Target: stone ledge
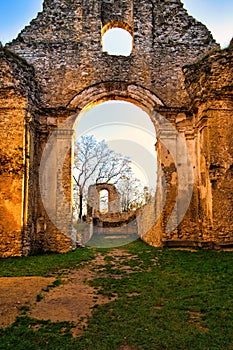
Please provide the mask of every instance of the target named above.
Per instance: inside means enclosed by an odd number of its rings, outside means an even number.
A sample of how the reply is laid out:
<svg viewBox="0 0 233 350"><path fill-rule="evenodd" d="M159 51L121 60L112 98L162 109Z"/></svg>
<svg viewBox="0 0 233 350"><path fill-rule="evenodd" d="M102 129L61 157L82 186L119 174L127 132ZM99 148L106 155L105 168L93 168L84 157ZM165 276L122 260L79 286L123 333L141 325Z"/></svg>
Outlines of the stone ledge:
<svg viewBox="0 0 233 350"><path fill-rule="evenodd" d="M202 241L191 240L164 240L163 242L163 246L166 248L196 248L211 249L215 250L232 249L233 251L233 241L225 242Z"/></svg>

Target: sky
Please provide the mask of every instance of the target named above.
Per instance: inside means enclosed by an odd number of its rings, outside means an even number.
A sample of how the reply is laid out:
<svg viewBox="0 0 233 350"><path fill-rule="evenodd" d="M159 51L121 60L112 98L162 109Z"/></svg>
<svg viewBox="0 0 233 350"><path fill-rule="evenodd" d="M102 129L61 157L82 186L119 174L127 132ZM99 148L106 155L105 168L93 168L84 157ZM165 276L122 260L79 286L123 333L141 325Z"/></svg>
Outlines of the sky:
<svg viewBox="0 0 233 350"><path fill-rule="evenodd" d="M100 142L103 138L110 148L116 152L124 155L130 158L132 163L132 169L135 173L136 177L140 179L144 186L147 186L155 188L156 180L156 167L157 167L155 146L156 140L155 129L153 124L148 115L142 109L131 103L123 101L109 101L94 106L93 108L85 110L79 116L77 120L76 138L78 139L83 135L93 135Z"/></svg>
<svg viewBox="0 0 233 350"><path fill-rule="evenodd" d="M188 12L203 23L210 29L215 39L220 43L222 47L226 47L229 43L233 34L233 0L183 0L184 5ZM17 36L17 35L24 27L24 26L29 24L30 20L36 17L38 11L42 11L42 0L0 0L0 41L4 44L10 41Z"/></svg>

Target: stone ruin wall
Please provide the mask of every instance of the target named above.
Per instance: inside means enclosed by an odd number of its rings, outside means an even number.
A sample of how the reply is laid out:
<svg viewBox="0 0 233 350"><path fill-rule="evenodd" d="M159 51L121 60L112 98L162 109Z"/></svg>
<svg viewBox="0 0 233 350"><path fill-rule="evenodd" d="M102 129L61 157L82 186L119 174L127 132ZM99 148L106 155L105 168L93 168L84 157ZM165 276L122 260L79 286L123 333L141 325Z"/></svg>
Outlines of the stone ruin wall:
<svg viewBox="0 0 233 350"><path fill-rule="evenodd" d="M107 231L108 233L121 234L137 234L137 218L138 212L136 211L122 212L120 204L120 195L116 188L113 184L107 183L103 183L89 186L88 192L87 215L86 220L89 224L91 223L98 228L97 233L103 233ZM108 191L108 210L105 214L100 211L100 193L103 189Z"/></svg>
<svg viewBox="0 0 233 350"><path fill-rule="evenodd" d="M54 130L71 116L71 122L67 127L71 136L57 135L55 155L53 160L56 171L48 182L55 189L51 200L51 206L59 209L56 213L60 225L69 226L67 218L71 218L72 191L71 187L72 125L80 112L86 105L109 99L119 98L136 104L145 109L154 123L158 138L157 148L158 160L162 168L157 198L145 211L139 225L146 241L157 246L170 239L217 240L232 241L232 139L231 135L232 125L232 45L228 50L221 51L206 27L189 16L179 0L153 1L99 1L45 0L42 12L19 35L6 49L1 49L0 91L1 95L1 156L3 167L0 180L6 190L2 191L1 232L0 244L2 256L26 254L30 249L37 249L67 252L71 247L70 239L59 231L49 219L41 199L38 176L41 157L49 137ZM187 143L195 176L194 188L190 206L182 223L172 233L165 233L164 228L175 205L177 192L177 170L172 157L163 145L163 137L167 140L169 134L158 121L160 113L176 127ZM101 50L101 28L111 21L127 24L132 30L134 38L134 49L129 57L109 56ZM167 187L166 206L155 225L150 225L157 216L163 199L161 188L164 180ZM63 147L70 147L64 165L60 164L59 155ZM60 204L63 196L64 191L68 204ZM59 179L60 168L64 178ZM63 191L57 190L62 182ZM170 134L172 144L175 138Z"/></svg>
<svg viewBox="0 0 233 350"><path fill-rule="evenodd" d="M25 130L28 126L28 89L33 93L34 88L33 83L33 69L29 67L25 61L20 59L10 52L0 47L0 144L0 186L1 190L0 197L0 248L2 257L14 256L18 256L22 255L22 250L24 237L22 235L22 227L27 226L27 209L23 204L23 199L28 197L28 141Z"/></svg>
<svg viewBox="0 0 233 350"><path fill-rule="evenodd" d="M108 210L106 214L120 213L121 209L120 208L120 199L119 194L115 186L109 183L104 183L102 184L98 184L89 186L88 193L87 214L90 217L95 217L100 214L100 192L105 189L108 193Z"/></svg>
<svg viewBox="0 0 233 350"><path fill-rule="evenodd" d="M232 238L233 227L233 223L232 219L233 215L232 189L233 181L233 140L232 136L233 124L232 112L233 110L232 87L233 65L233 40L228 48L224 50L215 52L209 55L204 59L200 60L197 64L184 67L184 71L186 79L186 85L192 99L191 109L195 112L196 142L197 174L199 193L199 215L202 220L200 226L204 239L209 239L227 241Z"/></svg>
<svg viewBox="0 0 233 350"><path fill-rule="evenodd" d="M200 56L213 49L219 48L212 36L205 26L188 15L180 0L158 1L122 0L108 4L104 1L91 0L65 0L61 1L45 0L42 12L19 35L17 39L7 46L34 67L37 80L40 86L41 105L45 108L78 108L71 103L76 96L89 87L104 82L123 82L129 85L133 83L137 86L141 86L155 94L166 105L172 107L181 107L189 102L189 97L185 89L181 67L187 63L192 63ZM133 29L134 41L133 53L129 57L117 56L110 56L102 52L101 39L101 30L103 25L114 20L126 22Z"/></svg>

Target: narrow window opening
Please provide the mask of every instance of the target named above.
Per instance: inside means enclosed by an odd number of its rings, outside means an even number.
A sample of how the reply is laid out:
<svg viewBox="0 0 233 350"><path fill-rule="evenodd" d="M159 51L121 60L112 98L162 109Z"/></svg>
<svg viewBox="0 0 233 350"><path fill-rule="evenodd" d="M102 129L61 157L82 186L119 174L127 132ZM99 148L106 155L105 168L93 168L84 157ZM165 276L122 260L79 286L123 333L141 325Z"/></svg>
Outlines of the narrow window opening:
<svg viewBox="0 0 233 350"><path fill-rule="evenodd" d="M109 204L108 206L109 198L109 194L107 190L101 190L99 194L99 207L100 213L104 214L108 212L109 210Z"/></svg>

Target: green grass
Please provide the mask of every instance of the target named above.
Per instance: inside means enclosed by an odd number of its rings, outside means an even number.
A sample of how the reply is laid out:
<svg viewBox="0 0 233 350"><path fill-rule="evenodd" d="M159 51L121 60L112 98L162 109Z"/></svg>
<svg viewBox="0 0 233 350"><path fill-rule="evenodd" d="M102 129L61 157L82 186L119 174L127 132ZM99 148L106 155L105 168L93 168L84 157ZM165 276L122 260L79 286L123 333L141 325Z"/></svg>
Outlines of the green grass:
<svg viewBox="0 0 233 350"><path fill-rule="evenodd" d="M10 327L5 330L0 330L0 349L9 350L13 349L20 350L25 348L32 349L116 350L123 344L127 344L139 350L153 350L158 349L179 350L222 350L233 349L233 253L198 250L194 252L157 249L150 247L142 242L136 241L123 248L134 257L126 256L116 260L110 253L110 249L103 250L106 262L104 274L91 281L92 285L99 288L99 293L109 296L118 296L118 299L101 306L96 306L84 332L79 338L73 339L70 332L72 325L68 323L55 323L32 320L25 316L20 318ZM80 254L86 254L80 249Z"/></svg>
<svg viewBox="0 0 233 350"><path fill-rule="evenodd" d="M91 250L87 248L83 248L75 251L64 254L47 254L35 256L30 256L19 258L14 258L0 259L0 277L27 276L50 276L64 269L72 269L80 266L81 262L87 261L93 259L95 254L95 250Z"/></svg>
<svg viewBox="0 0 233 350"><path fill-rule="evenodd" d="M26 316L22 317L19 317L15 323L10 327L5 330L0 330L0 350L11 350L15 349L20 350L26 350L24 349L33 350L39 349L48 350L59 350L63 349L68 350L74 349L74 341L71 337L70 330L72 329L72 325L67 322L53 323L49 321L40 321L32 319Z"/></svg>
<svg viewBox="0 0 233 350"><path fill-rule="evenodd" d="M133 241L138 240L138 235L136 234L124 234L104 233L102 234L94 234L91 238L86 244L87 246L92 247L99 248L103 248L120 247L128 244Z"/></svg>

